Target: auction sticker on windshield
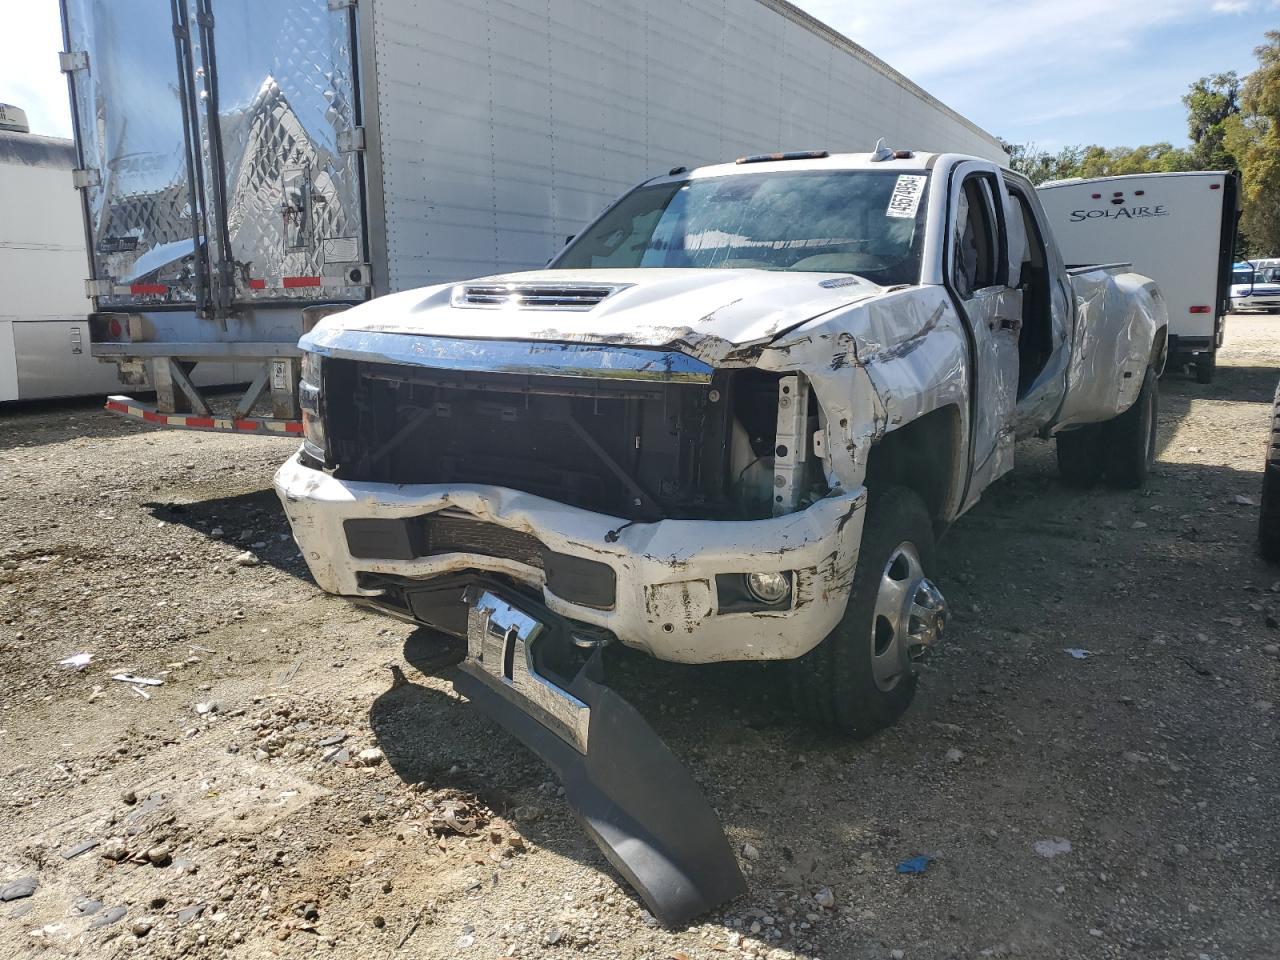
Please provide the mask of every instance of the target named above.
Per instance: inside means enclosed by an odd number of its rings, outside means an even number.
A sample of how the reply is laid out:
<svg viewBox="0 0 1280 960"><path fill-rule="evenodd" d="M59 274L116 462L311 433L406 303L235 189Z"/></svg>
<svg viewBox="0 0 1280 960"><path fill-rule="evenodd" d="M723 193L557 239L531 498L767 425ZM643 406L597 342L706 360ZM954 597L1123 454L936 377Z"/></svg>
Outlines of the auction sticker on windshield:
<svg viewBox="0 0 1280 960"><path fill-rule="evenodd" d="M898 218L914 218L924 191L924 186L928 175L916 175L904 174L899 176L888 202L886 216Z"/></svg>

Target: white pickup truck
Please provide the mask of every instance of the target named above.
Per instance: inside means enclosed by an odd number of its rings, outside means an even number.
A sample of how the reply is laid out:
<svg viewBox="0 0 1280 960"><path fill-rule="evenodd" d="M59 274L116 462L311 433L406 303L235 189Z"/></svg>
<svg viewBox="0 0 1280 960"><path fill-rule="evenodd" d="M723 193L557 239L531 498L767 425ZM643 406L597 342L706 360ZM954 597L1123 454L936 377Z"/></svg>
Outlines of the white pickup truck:
<svg viewBox="0 0 1280 960"><path fill-rule="evenodd" d="M881 149L870 155L775 154L656 177L621 197L542 270L430 287L387 296L326 318L303 338L304 447L278 471L276 487L317 584L459 639L467 696L489 691L585 756L597 730L589 706L550 651L594 650L614 640L668 661L789 660L797 710L863 737L893 722L911 702L917 683L915 660L940 637L948 612L932 574L935 538L1013 464L1017 438L1056 437L1062 474L1071 483L1142 484L1154 452L1157 381L1165 360L1168 315L1154 283L1119 264L1065 270L1030 182L986 160Z"/></svg>

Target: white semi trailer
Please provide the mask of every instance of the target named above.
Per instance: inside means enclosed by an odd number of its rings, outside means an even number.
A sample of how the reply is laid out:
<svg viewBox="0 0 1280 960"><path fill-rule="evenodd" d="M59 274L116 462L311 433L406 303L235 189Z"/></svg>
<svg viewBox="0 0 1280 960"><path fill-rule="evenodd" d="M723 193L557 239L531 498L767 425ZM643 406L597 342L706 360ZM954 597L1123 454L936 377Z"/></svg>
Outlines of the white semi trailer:
<svg viewBox="0 0 1280 960"><path fill-rule="evenodd" d="M298 432L297 338L328 312L379 295L453 279L540 267L625 188L658 172L765 151L799 148L868 149L878 138L922 150L959 152L1004 162L1001 143L854 43L782 0L627 0L603 5L577 0L494 0L486 4L437 0L283 0L264 5L238 0L62 0L65 47L61 62L70 82L89 257L93 355L118 361L124 382L155 387L159 411L118 397L112 409L174 426ZM214 417L189 377L194 364L231 358L255 364L259 374L231 418ZM250 417L254 402L270 394L271 417Z"/></svg>

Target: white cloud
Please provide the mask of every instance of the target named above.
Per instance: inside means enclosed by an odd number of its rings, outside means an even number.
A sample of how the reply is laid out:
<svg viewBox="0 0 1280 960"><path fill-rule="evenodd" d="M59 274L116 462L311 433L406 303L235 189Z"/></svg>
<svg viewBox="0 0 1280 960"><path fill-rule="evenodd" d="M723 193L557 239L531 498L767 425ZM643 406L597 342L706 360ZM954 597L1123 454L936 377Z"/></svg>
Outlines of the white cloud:
<svg viewBox="0 0 1280 960"><path fill-rule="evenodd" d="M1249 0L1216 0L1212 5L1212 9L1214 13L1235 14L1239 14L1248 12L1253 8L1254 4Z"/></svg>
<svg viewBox="0 0 1280 960"><path fill-rule="evenodd" d="M1011 67L1092 61L1131 48L1158 28L1212 14L1218 5L1250 0L1165 0L1159 3L1100 0L996 0L983 4L958 3L953 0L899 0L893 4L865 0L800 0L800 5L922 84L952 72L1007 74Z"/></svg>
<svg viewBox="0 0 1280 960"><path fill-rule="evenodd" d="M1215 70L1237 68L1246 62L1253 41L1240 42L1238 54L1226 57L1204 44L1220 26L1247 30L1252 18L1225 15L1220 6L1241 3L1259 7L1259 0L1163 0L1159 3L1105 0L991 0L982 4L940 0L796 0L804 9L833 26L993 133L1018 139L1063 137L1108 142L1129 142L1138 137L1183 141L1180 97L1192 79ZM1124 114L1162 110L1169 115L1164 122L1150 121L1141 133L1124 127ZM1259 38L1266 25L1259 16L1256 32Z"/></svg>
<svg viewBox="0 0 1280 960"><path fill-rule="evenodd" d="M32 132L54 136L71 137L70 109L66 81L59 69L58 54L63 48L57 0L28 0L7 5L4 26L0 30L0 100L18 106L27 112Z"/></svg>

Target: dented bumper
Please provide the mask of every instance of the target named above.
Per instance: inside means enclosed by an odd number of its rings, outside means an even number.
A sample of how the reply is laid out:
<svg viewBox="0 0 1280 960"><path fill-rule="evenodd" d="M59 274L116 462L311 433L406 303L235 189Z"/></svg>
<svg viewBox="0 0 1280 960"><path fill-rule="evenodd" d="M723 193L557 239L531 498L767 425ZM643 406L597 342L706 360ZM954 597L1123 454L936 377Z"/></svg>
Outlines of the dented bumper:
<svg viewBox="0 0 1280 960"><path fill-rule="evenodd" d="M473 570L505 576L542 592L544 604L560 616L611 631L621 642L664 660L691 663L795 658L815 647L834 627L844 613L861 536L866 493L833 494L802 511L769 519L746 521L680 520L633 523L504 488L484 485L397 485L343 481L305 464L295 455L280 468L274 482L301 550L319 586L334 594L375 599L383 592L370 583L380 575L424 582ZM789 572L793 583L790 598L776 610L747 609L727 596L726 585L734 576L754 572ZM392 522L381 550L373 521L386 521L449 521L454 532L443 546L426 536L402 536ZM566 598L567 585L579 581L577 569L606 569L613 595ZM561 574L547 575L553 560Z"/></svg>

